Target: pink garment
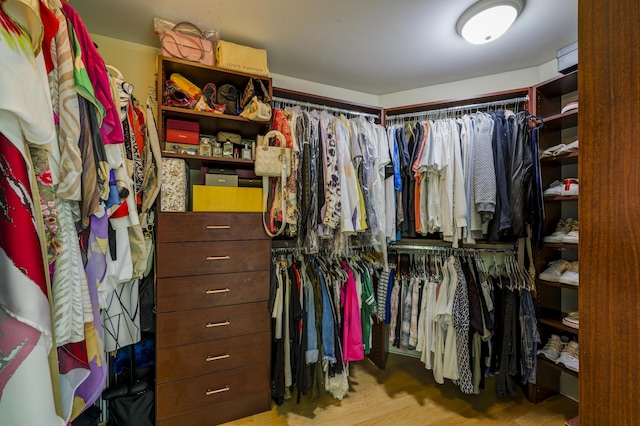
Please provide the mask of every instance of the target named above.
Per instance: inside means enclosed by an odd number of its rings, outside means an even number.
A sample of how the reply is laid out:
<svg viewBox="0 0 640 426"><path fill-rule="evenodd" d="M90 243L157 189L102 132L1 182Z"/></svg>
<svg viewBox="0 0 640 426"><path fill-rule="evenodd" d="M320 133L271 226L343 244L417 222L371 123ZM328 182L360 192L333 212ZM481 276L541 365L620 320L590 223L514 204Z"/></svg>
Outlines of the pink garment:
<svg viewBox="0 0 640 426"><path fill-rule="evenodd" d="M85 68L93 86L96 98L102 105L105 109L105 116L102 121L100 129L104 144L123 143L124 139L122 127L119 116L119 110L115 105L111 93L109 81L105 63L92 41L86 28L82 20L78 14L68 3L63 1L62 6L63 11L67 18L72 23L82 50Z"/></svg>
<svg viewBox="0 0 640 426"><path fill-rule="evenodd" d="M364 360L364 347L362 337L362 329L360 311L358 301L356 285L353 273L349 268L345 261L341 261L341 265L346 272L348 277L344 287L341 303L344 309L343 330L343 362Z"/></svg>

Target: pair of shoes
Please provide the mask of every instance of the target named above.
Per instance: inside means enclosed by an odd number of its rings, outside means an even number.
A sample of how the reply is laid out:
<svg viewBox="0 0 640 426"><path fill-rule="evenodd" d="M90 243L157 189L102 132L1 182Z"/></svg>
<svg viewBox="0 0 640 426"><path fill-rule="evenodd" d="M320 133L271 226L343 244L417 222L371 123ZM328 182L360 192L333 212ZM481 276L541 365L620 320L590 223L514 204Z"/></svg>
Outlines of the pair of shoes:
<svg viewBox="0 0 640 426"><path fill-rule="evenodd" d="M555 362L557 364L562 364L568 369L577 372L579 371L579 345L576 341L571 341L566 344L560 355Z"/></svg>
<svg viewBox="0 0 640 426"><path fill-rule="evenodd" d="M560 356L565 347L568 342L568 338L565 336L559 337L558 335L552 334L551 336L543 348L537 351L537 354L551 361L555 362Z"/></svg>
<svg viewBox="0 0 640 426"><path fill-rule="evenodd" d="M579 313L577 312L572 312L562 319L562 322L565 326L576 329L579 329Z"/></svg>
<svg viewBox="0 0 640 426"><path fill-rule="evenodd" d="M579 282L578 265L578 261L570 262L563 259L560 259L553 261L549 264L548 268L539 275L539 279L552 282L558 282L577 286Z"/></svg>
<svg viewBox="0 0 640 426"><path fill-rule="evenodd" d="M562 182L556 180L550 184L550 185L543 193L543 197L570 196L578 195L579 191L579 183L578 179L574 178L567 178Z"/></svg>
<svg viewBox="0 0 640 426"><path fill-rule="evenodd" d="M568 144L562 143L553 146L546 149L540 153L540 159L550 158L571 153L578 151L579 147L579 140L576 140Z"/></svg>
<svg viewBox="0 0 640 426"><path fill-rule="evenodd" d="M566 336L559 337L558 335L552 334L548 341L543 348L537 351L538 355L547 359L557 364L562 364L570 370L578 372L579 368L579 346L577 342L573 341L569 342Z"/></svg>
<svg viewBox="0 0 640 426"><path fill-rule="evenodd" d="M543 238L543 242L550 243L579 244L579 228L578 221L569 217L566 221L562 219L558 222L556 229L552 234Z"/></svg>

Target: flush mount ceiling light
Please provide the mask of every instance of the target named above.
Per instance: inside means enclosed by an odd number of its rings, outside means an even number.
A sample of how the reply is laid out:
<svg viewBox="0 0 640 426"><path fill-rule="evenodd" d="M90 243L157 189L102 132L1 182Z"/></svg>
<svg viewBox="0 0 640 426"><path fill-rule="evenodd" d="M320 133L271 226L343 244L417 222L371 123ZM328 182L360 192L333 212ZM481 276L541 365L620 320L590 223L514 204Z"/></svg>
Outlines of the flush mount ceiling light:
<svg viewBox="0 0 640 426"><path fill-rule="evenodd" d="M456 27L457 32L470 43L475 44L484 44L495 40L504 34L510 27L516 19L524 7L525 0L480 0L467 9L460 17L457 22Z"/></svg>

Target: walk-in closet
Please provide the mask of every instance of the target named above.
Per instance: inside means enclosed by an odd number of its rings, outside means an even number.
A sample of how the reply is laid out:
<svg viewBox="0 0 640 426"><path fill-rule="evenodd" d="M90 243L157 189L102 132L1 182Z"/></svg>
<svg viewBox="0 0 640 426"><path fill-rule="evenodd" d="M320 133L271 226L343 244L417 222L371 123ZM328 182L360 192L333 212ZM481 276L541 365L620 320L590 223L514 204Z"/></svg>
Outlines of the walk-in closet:
<svg viewBox="0 0 640 426"><path fill-rule="evenodd" d="M638 82L640 4L633 0L424 0L416 2L181 1L0 0L0 426L420 425L623 426L640 424L640 397L634 368L640 363L639 269L634 240L640 213L638 151L633 148L639 130L640 86Z"/></svg>

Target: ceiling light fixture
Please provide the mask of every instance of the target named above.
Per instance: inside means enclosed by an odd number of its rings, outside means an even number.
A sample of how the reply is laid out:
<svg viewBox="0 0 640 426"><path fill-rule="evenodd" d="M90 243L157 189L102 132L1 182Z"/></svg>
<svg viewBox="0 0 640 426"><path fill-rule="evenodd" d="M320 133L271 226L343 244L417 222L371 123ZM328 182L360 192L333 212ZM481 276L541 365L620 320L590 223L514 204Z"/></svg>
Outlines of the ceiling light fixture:
<svg viewBox="0 0 640 426"><path fill-rule="evenodd" d="M525 0L480 0L467 9L459 18L456 25L456 30L464 39L473 44L484 44L495 40L504 34L510 27L516 19L524 7Z"/></svg>

